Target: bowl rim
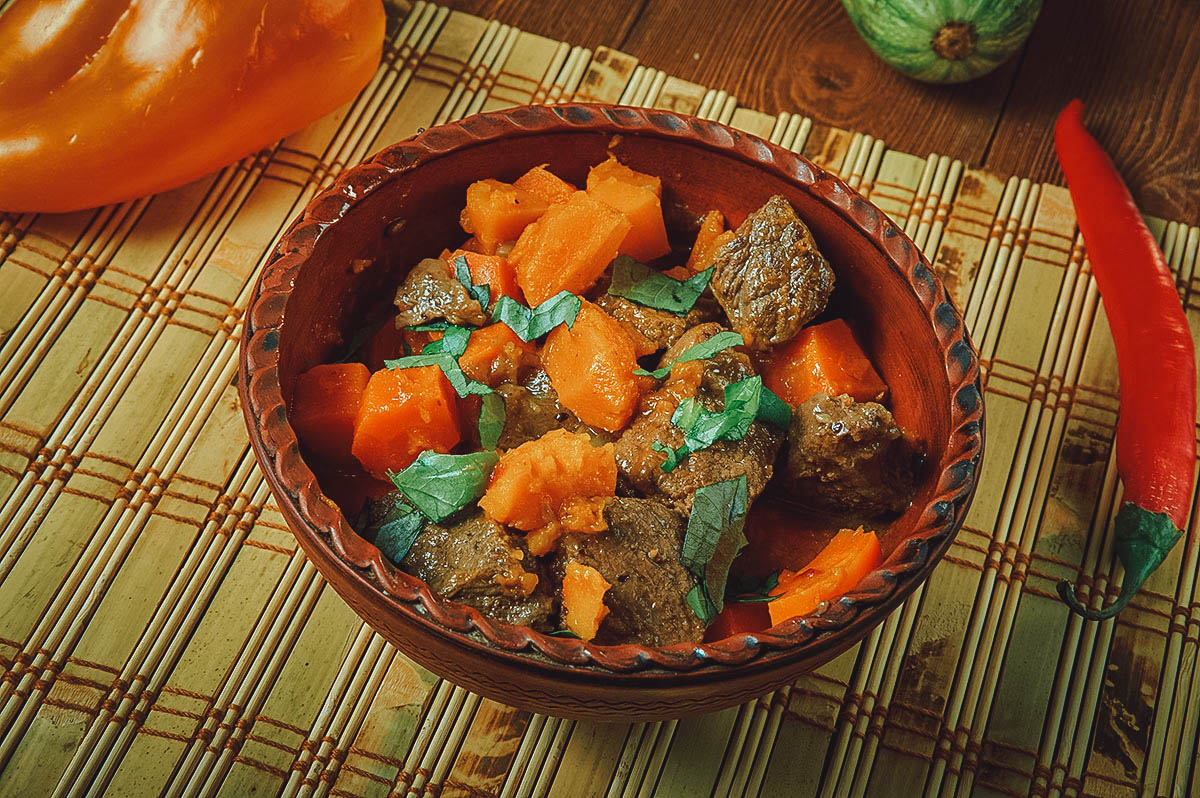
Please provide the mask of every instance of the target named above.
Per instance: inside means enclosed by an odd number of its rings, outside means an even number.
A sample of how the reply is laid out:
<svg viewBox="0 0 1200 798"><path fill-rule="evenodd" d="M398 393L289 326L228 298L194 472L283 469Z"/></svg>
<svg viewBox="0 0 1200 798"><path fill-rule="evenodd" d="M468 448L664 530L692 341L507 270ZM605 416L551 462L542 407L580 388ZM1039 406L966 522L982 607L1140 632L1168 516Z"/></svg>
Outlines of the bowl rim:
<svg viewBox="0 0 1200 798"><path fill-rule="evenodd" d="M924 255L893 221L847 184L796 153L720 123L664 110L584 103L517 107L481 114L419 132L343 172L329 188L315 196L284 233L258 278L246 313L239 358L239 395L252 446L281 511L304 548L315 545L344 577L362 583L406 621L477 654L561 673L565 670L586 673L589 679L627 681L628 675L706 678L738 665L756 671L815 656L853 635L870 628L920 584L948 549L973 497L983 450L984 422L978 358L962 319ZM321 493L314 475L300 456L297 439L286 417L279 378L279 335L296 275L326 229L336 224L351 206L392 179L456 151L499 139L577 131L650 136L706 149L766 170L808 193L857 229L907 282L938 340L949 389L949 435L933 495L922 509L909 536L851 592L806 616L794 618L761 632L743 633L711 643L680 643L658 648L634 644L604 645L550 635L490 619L473 608L440 597L423 582L392 564L373 544L355 533L339 509Z"/></svg>

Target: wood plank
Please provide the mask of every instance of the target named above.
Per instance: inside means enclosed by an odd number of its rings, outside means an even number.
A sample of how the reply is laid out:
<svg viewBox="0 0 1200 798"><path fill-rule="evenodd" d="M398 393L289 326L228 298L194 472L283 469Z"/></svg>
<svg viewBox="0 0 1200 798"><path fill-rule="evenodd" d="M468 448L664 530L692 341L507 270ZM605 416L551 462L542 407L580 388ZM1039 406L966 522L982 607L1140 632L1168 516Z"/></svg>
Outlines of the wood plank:
<svg viewBox="0 0 1200 798"><path fill-rule="evenodd" d="M986 160L988 169L1053 182L1063 181L1053 154L1053 118L1073 96L1087 102L1087 123L1114 158L1144 213L1194 222L1200 215L1200 150L1195 146L1200 117L1200 13L1200 3L1094 3L1087 0L1064 0L1045 4Z"/></svg>

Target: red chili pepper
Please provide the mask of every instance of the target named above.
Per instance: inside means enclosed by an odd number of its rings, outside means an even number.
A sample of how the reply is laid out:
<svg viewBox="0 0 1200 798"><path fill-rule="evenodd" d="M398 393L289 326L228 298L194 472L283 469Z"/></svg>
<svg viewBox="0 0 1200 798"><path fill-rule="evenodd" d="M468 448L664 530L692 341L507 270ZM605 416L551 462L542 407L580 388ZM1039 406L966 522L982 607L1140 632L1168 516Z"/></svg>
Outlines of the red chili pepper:
<svg viewBox="0 0 1200 798"><path fill-rule="evenodd" d="M1118 362L1121 407L1116 437L1118 473L1124 483L1124 503L1115 520L1115 549L1126 573L1117 601L1099 611L1082 607L1068 582L1059 582L1058 592L1071 609L1091 620L1111 618L1125 606L1182 535L1191 499L1195 461L1196 390L1194 345L1167 263L1110 158L1083 125L1083 103L1076 98L1062 111L1055 126L1055 147L1076 210L1077 218L1112 332Z"/></svg>

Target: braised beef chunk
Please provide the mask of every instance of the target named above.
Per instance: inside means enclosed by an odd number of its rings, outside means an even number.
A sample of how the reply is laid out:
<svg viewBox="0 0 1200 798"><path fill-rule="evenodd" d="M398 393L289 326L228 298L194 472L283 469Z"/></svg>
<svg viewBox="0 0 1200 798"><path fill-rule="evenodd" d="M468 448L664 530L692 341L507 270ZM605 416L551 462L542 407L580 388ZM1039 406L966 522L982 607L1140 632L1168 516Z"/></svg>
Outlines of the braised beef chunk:
<svg viewBox="0 0 1200 798"><path fill-rule="evenodd" d="M588 427L560 404L554 390L547 385L544 391L522 385L504 384L495 389L504 399L506 416L504 427L497 447L503 451L536 439L555 429L565 429L571 432L591 431Z"/></svg>
<svg viewBox="0 0 1200 798"><path fill-rule="evenodd" d="M429 524L422 531L401 564L405 570L427 583L431 589L445 597L477 609L489 617L505 622L545 630L556 607L546 575L541 573L534 557L522 548L503 526L485 517L482 512L477 511L462 520L447 526Z"/></svg>
<svg viewBox="0 0 1200 798"><path fill-rule="evenodd" d="M798 502L828 514L867 518L889 511L903 511L912 501L921 457L915 445L906 439L888 410L876 402L858 403L846 395L831 397L819 392L794 411L790 432L785 483Z"/></svg>
<svg viewBox="0 0 1200 798"><path fill-rule="evenodd" d="M626 328L639 346L639 350L652 352L670 347L690 328L703 322L715 319L721 310L710 301L706 303L700 302L684 316L640 305L625 298L605 293L594 300L597 305Z"/></svg>
<svg viewBox="0 0 1200 798"><path fill-rule="evenodd" d="M650 448L656 441L673 448L683 446L684 432L671 423L671 416L681 401L693 396L705 410L715 411L724 407L724 387L755 374L752 364L744 353L729 348L706 360L683 364L675 368L661 387L644 398L638 414L616 443L615 450L619 476L626 488L646 496L661 496L685 513L690 512L694 491L700 487L745 474L751 501L761 493L772 476L775 458L785 438L781 431L761 422L752 423L745 437L737 441L719 441L686 457L670 472L662 471L665 454ZM664 365L688 347L705 340L723 329L719 324L702 324L688 331L662 358Z"/></svg>
<svg viewBox="0 0 1200 798"><path fill-rule="evenodd" d="M486 314L478 301L470 297L465 288L449 271L444 260L428 258L417 263L407 275L397 291L395 301L398 311L396 322L398 327L418 325L442 319L457 325L481 325L487 322Z"/></svg>
<svg viewBox="0 0 1200 798"><path fill-rule="evenodd" d="M713 260L715 269L711 284L713 292L728 316L734 330L742 334L749 346L764 351L793 337L800 328L823 310L834 285L833 271L819 251L809 230L786 200L777 194L751 215L737 228L734 238L720 249Z"/></svg>
<svg viewBox="0 0 1200 798"><path fill-rule="evenodd" d="M610 612L600 625L596 643L635 643L657 646L702 639L705 627L687 605L685 597L695 582L678 561L686 525L683 514L661 502L648 499L616 498L607 503L604 513L609 529L600 533L564 536L558 555L558 570L563 570L567 561L574 560L597 569L611 586L604 598Z"/></svg>

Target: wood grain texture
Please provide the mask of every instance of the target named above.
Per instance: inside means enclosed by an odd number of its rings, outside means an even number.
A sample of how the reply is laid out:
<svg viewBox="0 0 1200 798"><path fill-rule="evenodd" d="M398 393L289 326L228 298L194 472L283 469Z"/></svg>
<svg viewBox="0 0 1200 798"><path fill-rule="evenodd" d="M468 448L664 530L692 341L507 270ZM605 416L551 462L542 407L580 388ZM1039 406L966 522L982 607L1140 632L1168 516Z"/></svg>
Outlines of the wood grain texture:
<svg viewBox="0 0 1200 798"><path fill-rule="evenodd" d="M800 111L818 122L874 135L896 149L914 153L937 152L1001 173L1014 173L1040 181L1061 182L1052 146L1053 119L1069 98L1080 95L1088 104L1088 121L1117 161L1144 212L1168 218L1196 219L1200 214L1200 150L1194 139L1200 123L1200 41L1193 34L1200 29L1200 4L1189 2L1059 0L1047 3L1026 47L994 73L962 86L930 86L905 78L878 59L857 34L840 4L831 0L746 0L735 5L725 0L615 0L589 6L586 13L569 0L447 0L450 6L512 24L530 31L593 47L605 43L667 73L736 95L741 105L767 112Z"/></svg>
<svg viewBox="0 0 1200 798"><path fill-rule="evenodd" d="M1052 124L1055 115L1073 96L1085 100L1087 125L1112 155L1144 213L1194 221L1200 213L1200 67L1200 2L1121 3L1062 0L1047 3L1035 28L985 164L996 172L1026 175L1049 181L1062 182L1053 151Z"/></svg>

